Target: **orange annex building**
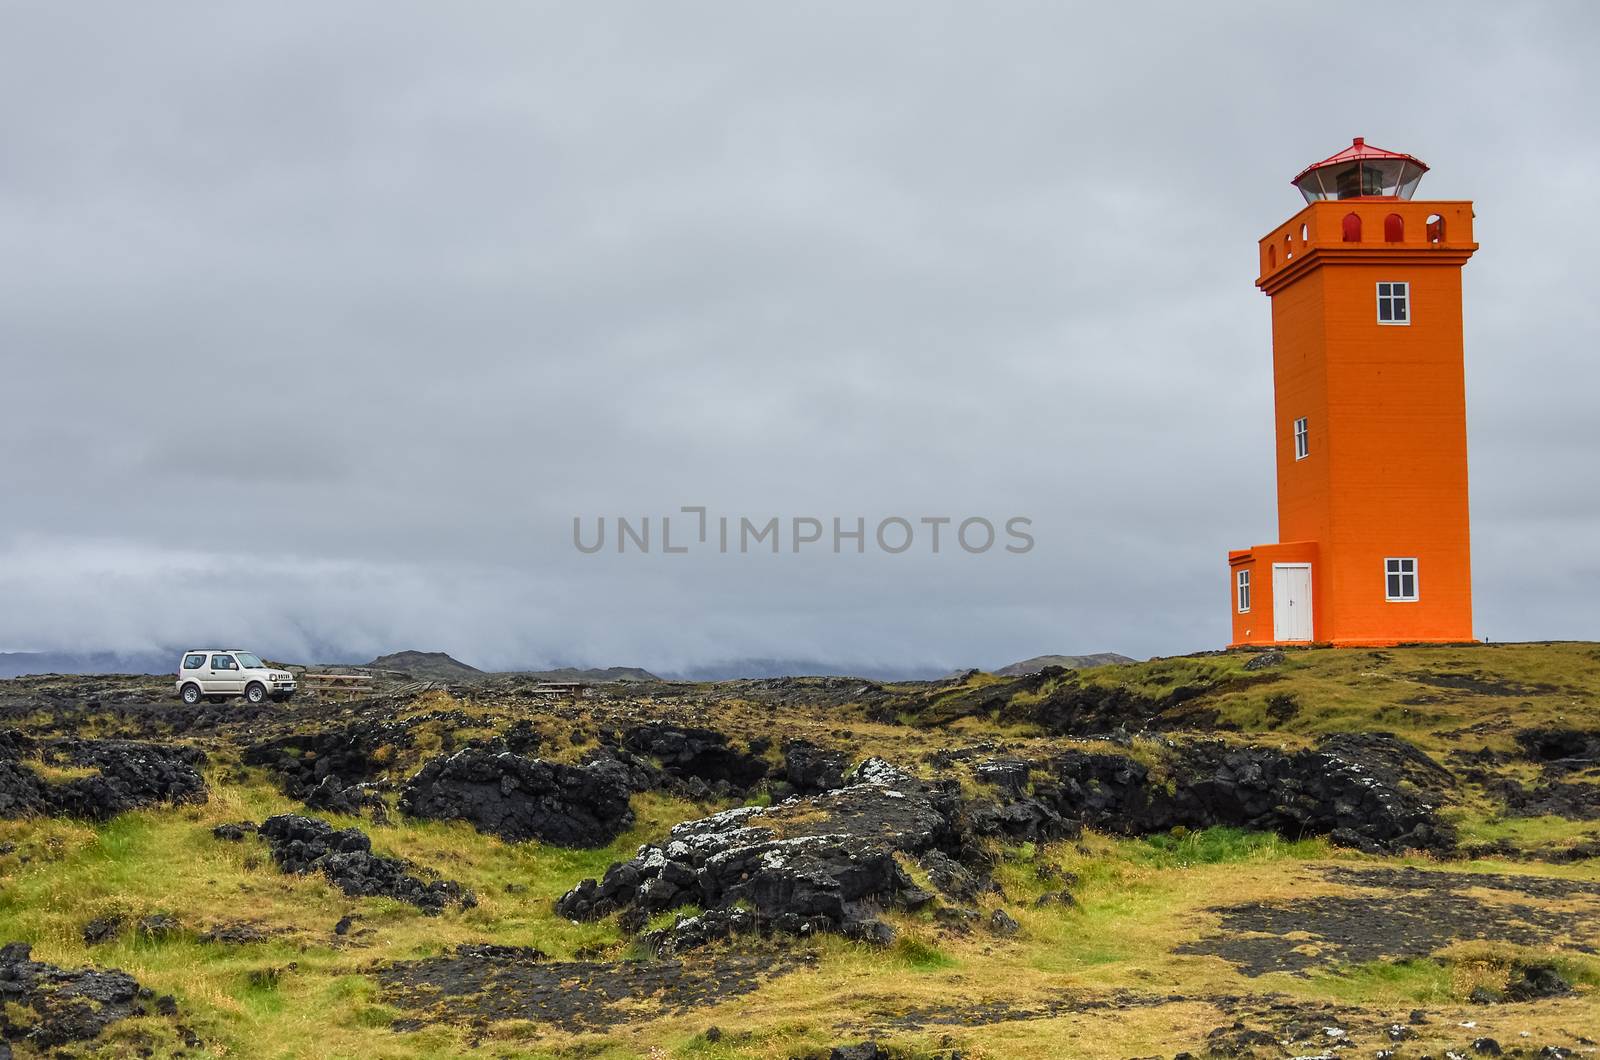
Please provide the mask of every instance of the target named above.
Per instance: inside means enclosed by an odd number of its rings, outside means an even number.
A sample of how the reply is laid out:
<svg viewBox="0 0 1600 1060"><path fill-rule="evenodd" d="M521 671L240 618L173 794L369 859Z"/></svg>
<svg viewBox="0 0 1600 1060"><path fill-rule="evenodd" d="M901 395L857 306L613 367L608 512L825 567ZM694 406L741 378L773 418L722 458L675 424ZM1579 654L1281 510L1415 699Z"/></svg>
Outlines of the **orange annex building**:
<svg viewBox="0 0 1600 1060"><path fill-rule="evenodd" d="M1307 206L1260 241L1259 288L1271 298L1279 542L1229 552L1232 646L1315 642L1349 646L1473 640L1461 270L1474 251L1471 202L1412 199L1426 166L1415 157L1371 147L1358 137L1352 146L1302 172L1294 181Z"/></svg>

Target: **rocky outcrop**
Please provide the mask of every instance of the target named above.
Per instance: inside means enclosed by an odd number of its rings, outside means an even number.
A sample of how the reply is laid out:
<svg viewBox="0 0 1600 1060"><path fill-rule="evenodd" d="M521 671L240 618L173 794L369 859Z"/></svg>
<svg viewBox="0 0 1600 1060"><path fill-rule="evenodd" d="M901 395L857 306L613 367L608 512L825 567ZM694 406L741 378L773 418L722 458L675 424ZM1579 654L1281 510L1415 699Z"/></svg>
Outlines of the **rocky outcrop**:
<svg viewBox="0 0 1600 1060"><path fill-rule="evenodd" d="M838 788L844 785L844 776L850 765L850 759L845 753L826 749L806 740L794 740L783 745L784 763L784 778L795 792L803 795L814 794Z"/></svg>
<svg viewBox="0 0 1600 1060"><path fill-rule="evenodd" d="M380 748L406 747L411 743L410 726L401 723L374 721L365 721L342 728L308 733L294 733L257 743L245 749L240 758L244 764L265 767L281 780L285 794L299 799L331 777L343 785L375 778L384 768L376 758Z"/></svg>
<svg viewBox="0 0 1600 1060"><path fill-rule="evenodd" d="M1156 778L1147 766L1126 755L1069 751L1046 764L1052 783L1034 786L1036 797L1057 812L1092 827L1125 834L1148 834L1178 827L1201 828L1219 825L1274 831L1291 837L1324 833L1338 843L1375 853L1419 849L1445 853L1454 848L1455 832L1435 814L1435 806L1376 762L1330 742L1317 749L1290 753L1259 746L1234 746L1206 741L1175 747L1165 767L1171 776Z"/></svg>
<svg viewBox="0 0 1600 1060"><path fill-rule="evenodd" d="M676 726L663 723L647 723L628 728L621 734L620 747L633 754L653 758L668 775L681 780L695 779L714 787L720 784L733 791L747 791L767 775L768 763L758 754L735 749L725 734L709 729Z"/></svg>
<svg viewBox="0 0 1600 1060"><path fill-rule="evenodd" d="M1474 751L1458 750L1450 755L1461 780L1478 785L1503 804L1507 817L1557 816L1571 820L1600 820L1600 731L1557 727L1522 729L1514 734L1517 750L1509 753L1485 747ZM1532 762L1539 766L1539 776L1526 783L1505 767L1518 762Z"/></svg>
<svg viewBox="0 0 1600 1060"><path fill-rule="evenodd" d="M1242 667L1243 671L1254 672L1269 669L1283 664L1287 660L1284 651L1274 649L1255 653Z"/></svg>
<svg viewBox="0 0 1600 1060"><path fill-rule="evenodd" d="M154 996L125 971L84 968L71 971L31 959L31 946L16 941L0 948L0 1040L0 1047L9 1056L8 1041L18 1041L41 1051L96 1038L110 1023L147 1012L143 1002ZM174 999L165 996L153 1002L157 1011L175 1011Z"/></svg>
<svg viewBox="0 0 1600 1060"><path fill-rule="evenodd" d="M1041 842L1059 839L1076 839L1082 834L1082 824L1076 820L1064 817L1046 801L1038 798L1019 798L1006 802L978 802L967 810L967 820L973 834L1000 838L1012 842Z"/></svg>
<svg viewBox="0 0 1600 1060"><path fill-rule="evenodd" d="M944 726L963 718L993 718L1038 725L1058 735L1087 736L1170 726L1166 713L1183 704L1221 686L1219 676L1194 676L1194 683L1178 685L1163 695L1151 695L1125 686L1085 681L1081 673L1051 665L1025 676L955 688L934 687L905 698L869 707L868 716L877 721L894 722L905 716L922 726ZM1269 673L1234 679L1237 684L1272 678Z"/></svg>
<svg viewBox="0 0 1600 1060"><path fill-rule="evenodd" d="M884 937L875 913L890 904L923 905L933 897L913 885L896 856L918 859L933 886L954 902L970 903L992 887L979 836L1014 842L1075 838L1084 825L1131 835L1226 825L1291 834L1330 834L1335 841L1370 851L1449 850L1454 835L1417 792L1382 765L1381 749L1425 772L1438 768L1408 745L1398 749L1367 741L1352 749L1332 740L1325 748L1294 753L1205 742L1168 747L1160 774L1127 754L1071 751L1034 766L1016 759L987 759L976 771L998 794L963 802L955 784L929 785L876 758L843 779L844 786L770 807L740 807L676 826L663 844L644 846L632 860L613 864L600 880L586 879L557 901L558 912L577 921L624 911L624 925L637 927L653 914L691 905L703 910L648 938L660 949L671 950L750 930L795 932L830 930L862 937Z"/></svg>
<svg viewBox="0 0 1600 1060"><path fill-rule="evenodd" d="M0 817L59 815L104 821L130 809L166 802L204 802L208 791L200 771L206 760L204 753L192 747L121 740L67 739L36 741L12 732L0 742ZM94 771L86 775L55 781L39 773L26 759L34 760L41 766Z"/></svg>
<svg viewBox="0 0 1600 1060"><path fill-rule="evenodd" d="M480 831L513 841L537 839L560 846L589 847L606 845L634 823L625 772L596 763L576 767L501 751L470 748L431 760L403 787L399 803L401 811L417 818L467 821Z"/></svg>
<svg viewBox="0 0 1600 1060"><path fill-rule="evenodd" d="M635 924L650 914L686 905L700 906L706 913L684 919L654 942L665 951L742 930L773 930L791 933L831 930L864 937L884 937L874 914L915 887L895 858L959 846L952 822L955 792L923 784L880 759L870 759L847 778L844 787L774 807L741 807L675 826L663 844L643 846L636 858L612 865L601 880L587 879L557 901L557 911L575 921L628 909Z"/></svg>
<svg viewBox="0 0 1600 1060"><path fill-rule="evenodd" d="M393 761L396 751L413 746L413 731L418 721L441 719L464 725L471 720L455 711L455 716L432 715L400 721L365 720L340 728L307 733L293 733L251 745L240 756L245 765L262 766L278 777L284 793L316 810L353 816L368 813L381 822L388 810L376 787L368 783L380 777Z"/></svg>
<svg viewBox="0 0 1600 1060"><path fill-rule="evenodd" d="M1524 758L1561 770L1591 768L1600 765L1600 730L1586 730L1558 727L1523 729L1514 734L1516 742Z"/></svg>
<svg viewBox="0 0 1600 1060"><path fill-rule="evenodd" d="M296 815L279 815L267 819L259 828L259 834L269 842L273 859L284 872L303 875L320 872L348 895L358 897L391 897L413 905L430 915L436 915L451 905L476 906L476 897L453 880L425 881L412 874L410 864L399 859L371 853L371 840L357 828L335 830L328 822Z"/></svg>

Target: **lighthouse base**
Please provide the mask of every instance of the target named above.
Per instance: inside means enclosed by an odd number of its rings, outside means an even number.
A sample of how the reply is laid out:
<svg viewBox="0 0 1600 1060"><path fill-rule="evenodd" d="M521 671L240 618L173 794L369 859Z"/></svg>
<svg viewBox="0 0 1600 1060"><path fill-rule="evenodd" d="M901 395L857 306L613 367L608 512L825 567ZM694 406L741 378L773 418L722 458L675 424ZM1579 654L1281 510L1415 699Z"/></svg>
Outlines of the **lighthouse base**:
<svg viewBox="0 0 1600 1060"><path fill-rule="evenodd" d="M1430 557L1405 557L1411 575L1399 593L1391 593L1382 552L1368 557L1333 557L1319 542L1303 541L1259 545L1229 552L1231 629L1230 647L1308 646L1313 644L1340 647L1390 647L1408 644L1464 644L1476 642L1471 629L1470 580L1442 563L1430 563ZM1440 586L1424 597L1420 584L1426 570ZM1465 586L1463 591L1449 592L1451 582Z"/></svg>

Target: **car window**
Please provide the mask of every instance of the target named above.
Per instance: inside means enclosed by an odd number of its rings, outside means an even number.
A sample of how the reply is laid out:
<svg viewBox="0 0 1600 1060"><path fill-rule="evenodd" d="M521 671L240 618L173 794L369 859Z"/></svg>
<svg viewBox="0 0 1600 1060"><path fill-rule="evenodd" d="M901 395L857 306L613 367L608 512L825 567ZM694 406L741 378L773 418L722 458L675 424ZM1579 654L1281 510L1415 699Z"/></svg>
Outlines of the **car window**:
<svg viewBox="0 0 1600 1060"><path fill-rule="evenodd" d="M183 669L197 669L204 665L206 658L205 654L190 654L185 657L183 664Z"/></svg>
<svg viewBox="0 0 1600 1060"><path fill-rule="evenodd" d="M233 657L226 655L214 655L212 658L212 670L234 670L239 668Z"/></svg>
<svg viewBox="0 0 1600 1060"><path fill-rule="evenodd" d="M245 668L253 669L262 668L264 664L260 658L252 653L244 652L239 652L236 656L238 662Z"/></svg>

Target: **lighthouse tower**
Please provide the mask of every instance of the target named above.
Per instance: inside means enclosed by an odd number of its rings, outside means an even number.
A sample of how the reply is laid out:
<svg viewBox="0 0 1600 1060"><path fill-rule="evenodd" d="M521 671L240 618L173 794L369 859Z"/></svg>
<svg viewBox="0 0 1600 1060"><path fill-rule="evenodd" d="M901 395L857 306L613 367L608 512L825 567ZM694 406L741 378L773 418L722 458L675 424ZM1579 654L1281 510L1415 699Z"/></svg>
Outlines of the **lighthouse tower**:
<svg viewBox="0 0 1600 1060"><path fill-rule="evenodd" d="M1229 552L1232 641L1235 646L1314 642L1348 646L1473 640L1463 350L1461 269L1474 251L1471 202L1413 200L1426 165L1409 155L1378 149L1357 138L1350 147L1307 169L1293 180L1308 205L1261 241L1258 286L1271 300L1279 542Z"/></svg>

